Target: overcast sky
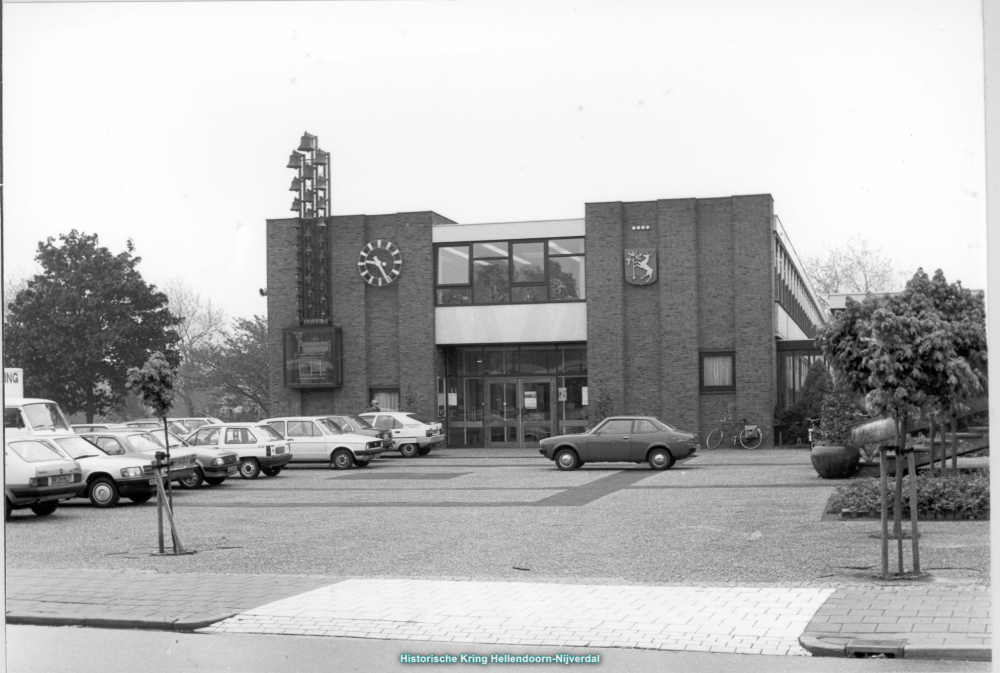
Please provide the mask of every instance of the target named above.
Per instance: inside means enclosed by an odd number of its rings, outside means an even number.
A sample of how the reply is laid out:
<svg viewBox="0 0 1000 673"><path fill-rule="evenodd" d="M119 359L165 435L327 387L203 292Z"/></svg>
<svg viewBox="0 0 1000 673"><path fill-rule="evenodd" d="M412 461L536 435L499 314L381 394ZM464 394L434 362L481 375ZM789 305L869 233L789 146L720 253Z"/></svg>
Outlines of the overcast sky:
<svg viewBox="0 0 1000 673"><path fill-rule="evenodd" d="M332 214L372 214L431 209L460 223L579 218L586 203L769 193L798 254L808 257L860 233L905 270L940 268L969 287L986 287L982 21L975 0L834 2L701 0L694 2L291 2L3 4L4 274L33 273L37 241L74 229L95 233L116 253L132 237L146 279L159 285L177 277L236 317L265 313L265 219L291 217L288 156L306 130L332 155Z"/></svg>

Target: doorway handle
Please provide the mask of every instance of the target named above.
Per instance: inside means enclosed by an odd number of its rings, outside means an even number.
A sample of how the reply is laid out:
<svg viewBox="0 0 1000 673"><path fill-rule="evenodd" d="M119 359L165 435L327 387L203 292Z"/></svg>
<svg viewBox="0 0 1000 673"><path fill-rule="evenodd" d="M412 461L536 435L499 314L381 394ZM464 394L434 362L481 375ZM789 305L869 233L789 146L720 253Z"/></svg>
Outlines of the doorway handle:
<svg viewBox="0 0 1000 673"><path fill-rule="evenodd" d="M623 439L626 440L630 439L630 436L624 436Z"/></svg>

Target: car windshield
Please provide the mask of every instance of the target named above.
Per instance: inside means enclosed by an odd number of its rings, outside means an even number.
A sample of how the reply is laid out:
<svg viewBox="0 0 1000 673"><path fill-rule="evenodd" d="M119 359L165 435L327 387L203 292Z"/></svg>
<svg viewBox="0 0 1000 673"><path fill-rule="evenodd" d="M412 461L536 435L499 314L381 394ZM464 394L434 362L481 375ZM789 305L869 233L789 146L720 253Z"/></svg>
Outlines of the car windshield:
<svg viewBox="0 0 1000 673"><path fill-rule="evenodd" d="M326 418L317 419L317 421L324 431L336 435L344 434L344 430L336 423L330 419Z"/></svg>
<svg viewBox="0 0 1000 673"><path fill-rule="evenodd" d="M66 459L55 448L42 441L36 440L27 440L23 441L10 442L8 446L26 462L40 462L53 460Z"/></svg>
<svg viewBox="0 0 1000 673"><path fill-rule="evenodd" d="M350 415L346 417L352 422L358 426L364 429L374 429L372 425L366 420L358 416L354 415Z"/></svg>
<svg viewBox="0 0 1000 673"><path fill-rule="evenodd" d="M55 430L62 429L68 431L72 431L70 424L63 415L57 404L49 402L50 403L37 403L25 404L22 408L24 414L30 426L35 430Z"/></svg>
<svg viewBox="0 0 1000 673"><path fill-rule="evenodd" d="M81 437L66 437L53 440L71 459L79 459L87 457L102 457L107 455L103 450Z"/></svg>
<svg viewBox="0 0 1000 673"><path fill-rule="evenodd" d="M260 431L264 435L267 440L274 441L283 439L281 435L279 434L269 426L265 425L261 425L257 426L254 426L254 428Z"/></svg>
<svg viewBox="0 0 1000 673"><path fill-rule="evenodd" d="M165 448L162 442L153 435L146 433L141 434L129 435L126 438L128 442L135 450L140 452L153 451L158 451Z"/></svg>
<svg viewBox="0 0 1000 673"><path fill-rule="evenodd" d="M430 424L434 422L425 418L414 413L407 413L406 416L420 423L425 424Z"/></svg>

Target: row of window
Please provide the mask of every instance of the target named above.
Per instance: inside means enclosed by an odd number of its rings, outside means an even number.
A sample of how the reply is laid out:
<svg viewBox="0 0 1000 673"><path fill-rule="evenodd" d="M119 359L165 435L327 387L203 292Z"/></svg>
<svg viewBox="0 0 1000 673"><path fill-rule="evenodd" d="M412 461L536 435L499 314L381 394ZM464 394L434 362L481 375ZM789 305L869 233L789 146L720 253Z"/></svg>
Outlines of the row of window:
<svg viewBox="0 0 1000 673"><path fill-rule="evenodd" d="M583 237L530 241L503 241L436 245L436 304L444 305L563 302L585 300L585 246Z"/></svg>

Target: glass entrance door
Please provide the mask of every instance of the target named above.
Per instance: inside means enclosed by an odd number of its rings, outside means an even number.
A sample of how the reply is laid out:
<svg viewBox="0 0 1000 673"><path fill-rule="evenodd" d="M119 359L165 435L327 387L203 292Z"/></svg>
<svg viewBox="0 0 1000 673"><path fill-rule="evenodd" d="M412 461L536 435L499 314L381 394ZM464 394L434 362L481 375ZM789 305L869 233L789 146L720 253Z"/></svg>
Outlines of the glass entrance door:
<svg viewBox="0 0 1000 673"><path fill-rule="evenodd" d="M486 433L487 447L538 447L540 440L553 435L555 422L554 409L555 380L551 378L528 378L514 379L486 379Z"/></svg>

